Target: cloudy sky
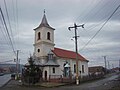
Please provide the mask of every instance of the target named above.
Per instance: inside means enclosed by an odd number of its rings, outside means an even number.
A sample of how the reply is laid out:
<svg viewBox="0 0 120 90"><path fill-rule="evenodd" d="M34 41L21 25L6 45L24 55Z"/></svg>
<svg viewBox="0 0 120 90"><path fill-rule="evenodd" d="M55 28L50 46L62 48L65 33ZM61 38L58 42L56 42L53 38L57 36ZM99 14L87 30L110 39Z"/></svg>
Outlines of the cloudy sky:
<svg viewBox="0 0 120 90"><path fill-rule="evenodd" d="M85 24L84 29L82 28L78 28L78 34L80 37L78 39L78 47L79 53L89 60L89 66L103 65L104 67L104 61L103 56L107 56L107 61L109 61L110 67L112 67L119 66L120 54L120 6L119 8L105 25L100 31L91 41L88 45L86 45L88 42L96 33L102 26L110 16L113 13L120 3L120 0L4 0L0 0L0 5L4 15L5 21L6 21L9 32L14 45L15 50L20 50L19 53L19 57L21 61L23 64L27 62L27 58L28 58L30 54L33 54L34 48L33 46L34 42L34 31L33 29L37 27L40 23L43 16L43 12L45 8L48 22L52 27L56 29L55 32L55 47L71 50L75 51L75 47L74 40L71 40L74 35L74 30L70 31L68 29L69 26L73 26L74 22L78 25ZM14 55L8 38L6 32L2 23L2 17L0 12L0 62L4 62L9 60L13 60L16 56ZM5 2L3 1L6 1L6 3L9 19L8 21L7 15L5 7ZM10 21L10 26L9 27L9 22ZM10 28L11 25L11 31Z"/></svg>

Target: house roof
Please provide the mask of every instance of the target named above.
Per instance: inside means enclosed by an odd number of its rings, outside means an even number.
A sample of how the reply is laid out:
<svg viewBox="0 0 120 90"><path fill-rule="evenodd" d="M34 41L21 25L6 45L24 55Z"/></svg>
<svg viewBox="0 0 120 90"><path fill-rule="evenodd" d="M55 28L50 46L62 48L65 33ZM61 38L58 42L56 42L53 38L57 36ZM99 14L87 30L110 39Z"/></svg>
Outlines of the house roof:
<svg viewBox="0 0 120 90"><path fill-rule="evenodd" d="M58 67L59 65L52 60L48 60L48 62L43 65L46 66L54 66Z"/></svg>
<svg viewBox="0 0 120 90"><path fill-rule="evenodd" d="M50 26L47 21L45 13L44 14L42 20L39 26L38 27L33 30L35 30L42 27L46 27L54 30L56 30Z"/></svg>
<svg viewBox="0 0 120 90"><path fill-rule="evenodd" d="M55 55L59 57L63 58L76 59L76 53L72 51L62 49L58 48L54 48L54 50L52 50ZM81 61L89 61L87 60L82 56L79 54L78 55L78 59Z"/></svg>
<svg viewBox="0 0 120 90"><path fill-rule="evenodd" d="M51 50L48 54L48 61L45 65L44 63L44 66L54 66L58 67L60 65L56 63L54 58L53 57L53 52Z"/></svg>

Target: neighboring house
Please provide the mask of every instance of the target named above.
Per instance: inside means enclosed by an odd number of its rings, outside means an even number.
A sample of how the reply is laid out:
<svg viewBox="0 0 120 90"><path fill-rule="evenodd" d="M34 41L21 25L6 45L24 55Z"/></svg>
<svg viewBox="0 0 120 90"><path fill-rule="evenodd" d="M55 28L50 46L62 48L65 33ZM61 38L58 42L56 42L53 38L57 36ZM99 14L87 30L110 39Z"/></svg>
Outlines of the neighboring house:
<svg viewBox="0 0 120 90"><path fill-rule="evenodd" d="M11 71L10 72L10 67L6 67L8 66L4 67L3 68L3 72L6 73L10 73Z"/></svg>
<svg viewBox="0 0 120 90"><path fill-rule="evenodd" d="M3 73L3 68L0 67L0 73Z"/></svg>
<svg viewBox="0 0 120 90"><path fill-rule="evenodd" d="M92 67L89 67L89 75L93 75L94 73L94 75L103 74L105 73L105 68L102 66L96 66Z"/></svg>
<svg viewBox="0 0 120 90"><path fill-rule="evenodd" d="M38 27L34 29L35 33L34 50L34 55L33 55L35 60L35 64L39 66L42 71L42 76L43 80L48 80L52 78L56 78L67 77L75 78L76 74L76 53L73 51L71 51L59 48L53 47L55 46L54 41L54 33L55 29L50 26L47 21L45 13L44 14L44 15L42 19L41 23ZM87 60L82 56L79 54L78 55L78 69L79 73L78 73L80 77L88 75L88 60Z"/></svg>
<svg viewBox="0 0 120 90"><path fill-rule="evenodd" d="M120 72L120 68L118 67L114 68L112 68L112 71L116 72Z"/></svg>

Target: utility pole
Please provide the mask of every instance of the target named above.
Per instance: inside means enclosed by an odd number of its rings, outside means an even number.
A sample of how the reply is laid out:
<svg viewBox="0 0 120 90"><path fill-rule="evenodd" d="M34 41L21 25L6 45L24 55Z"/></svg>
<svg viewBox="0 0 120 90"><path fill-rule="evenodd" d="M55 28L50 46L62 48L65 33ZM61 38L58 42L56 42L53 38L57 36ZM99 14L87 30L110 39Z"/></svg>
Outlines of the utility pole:
<svg viewBox="0 0 120 90"><path fill-rule="evenodd" d="M120 59L119 61L119 72L120 70Z"/></svg>
<svg viewBox="0 0 120 90"><path fill-rule="evenodd" d="M73 28L75 31L75 37L74 35L75 40L75 44L76 56L76 84L78 85L79 84L79 80L78 69L78 52L77 39L79 36L77 36L77 28L80 27L84 28L84 24L82 25L76 25L76 24L75 22L73 27L68 27L69 31L70 30Z"/></svg>
<svg viewBox="0 0 120 90"><path fill-rule="evenodd" d="M105 65L105 75L107 73L107 69L106 60L106 56L103 56Z"/></svg>
<svg viewBox="0 0 120 90"><path fill-rule="evenodd" d="M110 69L110 65L108 60L108 69Z"/></svg>
<svg viewBox="0 0 120 90"><path fill-rule="evenodd" d="M19 50L17 50L16 63L16 70L17 76L18 78L19 70L19 60L18 56L19 54Z"/></svg>

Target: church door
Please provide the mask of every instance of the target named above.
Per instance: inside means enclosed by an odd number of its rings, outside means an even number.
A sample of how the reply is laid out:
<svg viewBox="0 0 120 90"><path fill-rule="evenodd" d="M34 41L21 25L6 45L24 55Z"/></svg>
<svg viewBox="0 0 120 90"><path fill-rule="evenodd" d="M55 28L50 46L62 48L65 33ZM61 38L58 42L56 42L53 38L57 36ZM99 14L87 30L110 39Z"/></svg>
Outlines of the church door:
<svg viewBox="0 0 120 90"><path fill-rule="evenodd" d="M45 82L47 79L47 71L45 71Z"/></svg>

